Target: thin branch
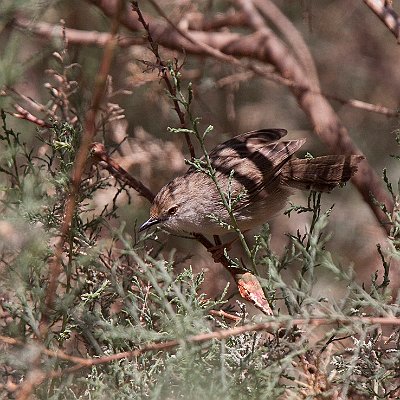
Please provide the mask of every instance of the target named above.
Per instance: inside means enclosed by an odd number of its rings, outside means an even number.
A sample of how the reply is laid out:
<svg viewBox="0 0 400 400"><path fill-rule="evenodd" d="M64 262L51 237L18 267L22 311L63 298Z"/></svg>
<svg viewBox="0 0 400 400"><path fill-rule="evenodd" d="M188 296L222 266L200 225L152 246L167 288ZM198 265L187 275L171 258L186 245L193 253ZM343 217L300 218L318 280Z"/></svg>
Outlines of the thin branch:
<svg viewBox="0 0 400 400"><path fill-rule="evenodd" d="M299 326L317 327L329 325L343 325L343 326L360 324L370 326L378 325L381 326L400 326L400 318L392 317L358 317L322 318L296 319L284 318L260 323L243 325L207 333L203 333L187 337L183 339L174 339L163 342L152 342L144 345L137 349L96 358L82 358L68 355L61 351L54 351L46 349L43 347L39 348L42 353L52 357L74 362L75 366L59 371L53 371L47 374L46 378L51 378L58 377L62 375L75 372L85 367L90 367L95 365L104 364L124 359L129 359L137 357L148 352L169 350L184 344L197 344L207 342L213 340L221 340L247 333L252 332L268 331ZM0 341L7 344L21 346L23 343L13 338L4 336L0 336Z"/></svg>
<svg viewBox="0 0 400 400"><path fill-rule="evenodd" d="M45 308L43 311L40 323L40 329L42 336L46 335L48 328L49 316L54 307L58 283L58 278L62 271L62 256L66 239L71 227L74 214L81 181L89 153L96 131L96 117L99 110L104 93L108 74L110 69L114 51L116 44L116 37L119 26L119 17L122 10L123 1L119 0L117 6L115 14L113 18L111 30L111 38L107 43L105 47L102 60L96 77L91 106L86 115L82 137L74 162L69 191L66 201L62 223L60 229L60 235L55 244L54 256L49 259L49 267L48 286L46 290Z"/></svg>
<svg viewBox="0 0 400 400"><path fill-rule="evenodd" d="M364 2L378 17L387 27L392 33L399 42L400 39L400 18L390 5L386 5L386 1L382 0L364 0Z"/></svg>
<svg viewBox="0 0 400 400"><path fill-rule="evenodd" d="M169 80L167 73L168 70L161 58L158 49L158 44L154 41L151 33L149 28L149 24L146 21L138 5L137 1L132 1L132 8L137 14L140 22L147 33L147 38L151 48L151 50L156 58L157 66L171 96L174 106L176 112L180 121L181 128L186 128L185 114L182 110L176 97L177 95L176 90ZM194 148L189 135L186 131L184 134L189 150L192 159L196 158Z"/></svg>
<svg viewBox="0 0 400 400"><path fill-rule="evenodd" d="M26 30L37 36L45 39L60 38L64 36L69 43L83 45L103 47L112 39L112 35L108 32L91 31L87 31L69 28L64 28L63 26L40 21L34 22L34 23L28 19L20 16L17 16L12 22L13 25L21 30ZM119 47L128 47L134 45L142 45L145 43L145 39L140 37L132 37L117 35L115 37L116 42Z"/></svg>
<svg viewBox="0 0 400 400"><path fill-rule="evenodd" d="M43 345L40 349L40 352L50 357L61 359L63 360L81 364L86 362L84 358L74 356L66 354L65 352L59 349L55 350L46 349ZM11 337L0 335L0 342L13 346L24 346L28 344L19 340ZM35 347L40 346L36 341L34 344Z"/></svg>
<svg viewBox="0 0 400 400"><path fill-rule="evenodd" d="M292 50L295 54L305 70L310 80L312 90L316 91L320 91L320 84L316 66L314 60L308 47L299 31L280 9L277 5L270 0L253 0L255 5L265 19L266 18L275 25L286 39L286 40L290 45Z"/></svg>
<svg viewBox="0 0 400 400"><path fill-rule="evenodd" d="M242 320L242 317L228 313L222 310L210 310L209 313L211 315L219 317L228 319L233 321L238 322Z"/></svg>
<svg viewBox="0 0 400 400"><path fill-rule="evenodd" d="M271 71L267 71L251 64L247 65L243 63L239 66L237 61L230 57L229 62L231 62L245 71L222 78L218 81L218 86L221 87L230 83L236 83L239 81L246 81L255 74L287 87L301 89L308 89L303 85L299 84L276 73ZM344 105L359 109L384 115L388 117L399 117L400 111L377 104L370 103L356 99L346 99L336 95L328 93L324 91L309 89L312 93L321 95L329 99L337 101ZM65 35L69 43L73 44L90 45L103 47L106 42L110 37L109 33L98 32L94 31L89 32L80 30L65 28ZM25 29L29 28L30 32L47 39L54 37L62 38L63 28L61 25L55 25L43 22L29 23L27 19L19 17L14 20L14 24L19 27ZM146 43L144 38L131 38L118 36L118 45L124 47ZM208 30L212 30L202 25L198 29ZM191 39L192 43L200 45L192 36ZM243 13L237 12L240 16L240 20L243 20ZM226 22L230 26L235 26L235 24L230 25ZM228 61L228 58L222 61ZM206 20L203 24L207 24Z"/></svg>
<svg viewBox="0 0 400 400"><path fill-rule="evenodd" d="M43 120L35 116L21 106L15 103L14 108L15 108L17 112L16 113L8 112L7 113L19 119L22 119L32 123L40 127L49 128L52 126Z"/></svg>
<svg viewBox="0 0 400 400"><path fill-rule="evenodd" d="M106 169L118 179L119 179L126 183L135 190L142 196L146 198L150 202L152 202L155 196L148 188L139 181L133 177L108 155L105 148L103 144L95 142L92 146L92 153L93 157L96 162L103 162Z"/></svg>
<svg viewBox="0 0 400 400"><path fill-rule="evenodd" d="M327 325L354 325L358 323L371 326L375 325L386 326L400 326L400 318L392 317L378 317L374 318L364 317L352 317L348 318L320 318L298 319L289 319L277 320L254 324L248 324L227 329L194 335L181 340L175 339L169 341L158 343L151 343L143 346L139 349L131 351L119 353L108 356L91 359L83 359L83 366L95 365L102 364L126 358L133 358L150 351L167 350L184 343L202 343L216 339L223 340L233 336L237 336L249 332L256 332L274 330L284 327L291 327L299 325L313 326L316 327Z"/></svg>

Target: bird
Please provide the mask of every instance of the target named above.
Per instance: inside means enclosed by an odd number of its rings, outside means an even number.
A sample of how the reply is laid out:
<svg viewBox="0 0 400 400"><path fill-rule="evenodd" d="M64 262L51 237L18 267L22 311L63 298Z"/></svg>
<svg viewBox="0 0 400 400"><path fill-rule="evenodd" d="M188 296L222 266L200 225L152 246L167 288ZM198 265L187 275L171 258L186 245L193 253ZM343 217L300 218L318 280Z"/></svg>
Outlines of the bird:
<svg viewBox="0 0 400 400"><path fill-rule="evenodd" d="M157 225L174 232L185 232L206 235L221 235L237 228L245 232L267 222L284 209L290 197L297 190L312 190L320 192L329 192L337 186L346 182L357 172L358 165L364 157L360 155L329 155L313 158L302 159L295 157L294 153L305 143L306 139L281 140L288 132L284 129L262 129L240 134L216 146L209 154L209 160L220 191L208 173L192 165L185 174L177 177L163 187L155 197L150 209L150 218L139 227L139 232ZM231 204L231 213L229 213L221 198L221 193L230 194ZM231 221L233 213L235 222Z"/></svg>

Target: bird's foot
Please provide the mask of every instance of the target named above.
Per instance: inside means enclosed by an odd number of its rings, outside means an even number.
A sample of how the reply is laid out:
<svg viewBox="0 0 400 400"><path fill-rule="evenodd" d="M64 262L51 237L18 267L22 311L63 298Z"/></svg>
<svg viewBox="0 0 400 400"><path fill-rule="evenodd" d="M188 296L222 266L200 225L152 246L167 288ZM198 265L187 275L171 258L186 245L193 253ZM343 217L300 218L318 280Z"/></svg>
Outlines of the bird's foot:
<svg viewBox="0 0 400 400"><path fill-rule="evenodd" d="M226 243L221 243L219 239L214 241L216 241L216 242L215 246L210 247L206 250L211 254L213 259L215 263L220 263L221 261L225 256L225 250L227 251L231 250L233 243L238 239L236 238Z"/></svg>

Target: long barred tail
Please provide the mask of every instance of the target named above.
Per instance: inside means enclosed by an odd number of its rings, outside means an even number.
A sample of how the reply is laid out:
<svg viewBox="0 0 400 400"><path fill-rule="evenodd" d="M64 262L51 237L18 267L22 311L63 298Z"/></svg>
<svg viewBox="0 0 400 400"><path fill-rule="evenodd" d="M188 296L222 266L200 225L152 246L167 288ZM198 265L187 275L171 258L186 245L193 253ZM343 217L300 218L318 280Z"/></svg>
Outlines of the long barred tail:
<svg viewBox="0 0 400 400"><path fill-rule="evenodd" d="M328 192L340 184L346 182L357 172L359 162L365 157L358 155L352 155L348 156L340 155L329 155L310 159L290 159L282 168L281 173L282 183L294 188L305 190L313 190L323 192Z"/></svg>

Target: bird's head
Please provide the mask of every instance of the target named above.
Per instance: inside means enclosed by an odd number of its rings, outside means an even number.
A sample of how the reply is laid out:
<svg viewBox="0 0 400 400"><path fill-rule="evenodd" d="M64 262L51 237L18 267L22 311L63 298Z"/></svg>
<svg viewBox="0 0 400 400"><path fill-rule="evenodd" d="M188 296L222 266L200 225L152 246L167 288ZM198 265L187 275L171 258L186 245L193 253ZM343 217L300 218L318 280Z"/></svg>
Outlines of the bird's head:
<svg viewBox="0 0 400 400"><path fill-rule="evenodd" d="M159 225L164 227L173 231L190 231L192 223L196 216L193 207L193 200L194 194L191 192L187 182L189 182L182 177L178 177L161 189L154 199L150 211L150 218L138 228L140 232L152 226Z"/></svg>

